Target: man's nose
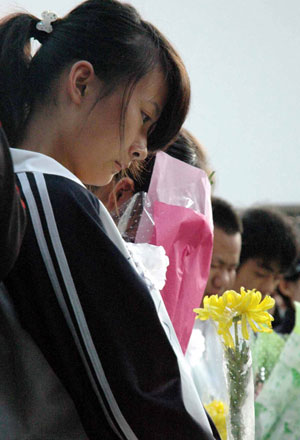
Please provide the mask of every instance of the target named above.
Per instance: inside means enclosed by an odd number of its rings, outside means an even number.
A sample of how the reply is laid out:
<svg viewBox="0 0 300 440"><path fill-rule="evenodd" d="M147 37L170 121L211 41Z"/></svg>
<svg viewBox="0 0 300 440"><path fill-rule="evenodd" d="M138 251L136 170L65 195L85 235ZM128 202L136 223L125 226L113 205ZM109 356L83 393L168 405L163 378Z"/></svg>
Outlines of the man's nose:
<svg viewBox="0 0 300 440"><path fill-rule="evenodd" d="M257 289L258 290L264 295L272 295L275 291L279 283L279 280L273 278L275 277L271 276L269 278L263 281Z"/></svg>
<svg viewBox="0 0 300 440"><path fill-rule="evenodd" d="M224 290L224 291L229 287L230 279L230 278L229 274L227 270L221 270L216 274L215 281L216 287L225 289Z"/></svg>

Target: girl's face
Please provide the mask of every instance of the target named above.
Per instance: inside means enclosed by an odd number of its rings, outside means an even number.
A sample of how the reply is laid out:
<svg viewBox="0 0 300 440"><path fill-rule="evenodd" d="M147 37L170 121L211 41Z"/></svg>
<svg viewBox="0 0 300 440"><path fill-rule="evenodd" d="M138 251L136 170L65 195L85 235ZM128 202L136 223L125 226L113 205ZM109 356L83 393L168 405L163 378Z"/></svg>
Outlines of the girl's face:
<svg viewBox="0 0 300 440"><path fill-rule="evenodd" d="M113 176L122 169L127 168L133 160L144 160L147 155L147 136L158 119L166 101L167 93L167 87L162 72L157 69L147 75L139 81L134 89L127 108L125 119L125 127L122 140L121 141L120 126L121 111L124 87L120 87L111 94L95 103L97 95L91 99L92 104L87 112L83 123L73 133L72 151L69 150L68 168L86 184L102 186L110 182ZM92 93L91 89L87 88L85 94Z"/></svg>

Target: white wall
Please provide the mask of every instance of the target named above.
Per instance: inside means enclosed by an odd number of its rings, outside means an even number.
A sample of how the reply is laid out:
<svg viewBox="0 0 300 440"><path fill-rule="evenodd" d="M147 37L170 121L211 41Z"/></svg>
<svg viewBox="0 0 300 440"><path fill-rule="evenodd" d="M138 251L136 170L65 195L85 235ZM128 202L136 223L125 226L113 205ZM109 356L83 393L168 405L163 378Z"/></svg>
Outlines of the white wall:
<svg viewBox="0 0 300 440"><path fill-rule="evenodd" d="M184 60L190 74L192 86L192 106L186 125L206 147L212 167L216 172L217 185L216 193L238 206L244 207L256 203L267 203L300 204L300 125L298 121L300 114L300 0L131 0L145 18L152 22L164 32L177 48ZM1 0L0 11L1 16L17 4L40 16L42 11L49 8L61 16L78 2L73 0L20 0L16 3L8 0Z"/></svg>

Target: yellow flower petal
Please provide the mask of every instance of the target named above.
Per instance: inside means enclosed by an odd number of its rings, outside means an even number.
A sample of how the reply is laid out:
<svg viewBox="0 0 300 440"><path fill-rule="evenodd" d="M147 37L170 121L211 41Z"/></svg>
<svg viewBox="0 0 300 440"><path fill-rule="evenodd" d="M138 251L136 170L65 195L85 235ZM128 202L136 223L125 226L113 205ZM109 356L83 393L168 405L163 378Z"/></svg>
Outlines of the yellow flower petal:
<svg viewBox="0 0 300 440"><path fill-rule="evenodd" d="M228 407L221 401L217 401L215 400L210 403L205 405L204 404L205 408L215 424L218 431L222 440L227 440L226 419L226 417L228 413Z"/></svg>
<svg viewBox="0 0 300 440"><path fill-rule="evenodd" d="M249 340L249 335L247 327L247 319L245 314L243 314L242 317L242 333L243 337L247 340Z"/></svg>
<svg viewBox="0 0 300 440"><path fill-rule="evenodd" d="M262 294L254 289L250 290L241 287L240 293L233 290L228 290L221 296L215 295L205 296L203 303L203 308L193 309L197 314L196 319L206 320L211 319L215 321L218 325L218 332L222 337L225 344L230 347L234 347L234 342L229 330L232 325L233 319L239 317L238 325L242 325L242 334L245 339L249 339L247 324L249 324L252 330L256 332L270 332L272 327L271 323L274 318L266 311L274 306L274 299L267 295L262 301Z"/></svg>

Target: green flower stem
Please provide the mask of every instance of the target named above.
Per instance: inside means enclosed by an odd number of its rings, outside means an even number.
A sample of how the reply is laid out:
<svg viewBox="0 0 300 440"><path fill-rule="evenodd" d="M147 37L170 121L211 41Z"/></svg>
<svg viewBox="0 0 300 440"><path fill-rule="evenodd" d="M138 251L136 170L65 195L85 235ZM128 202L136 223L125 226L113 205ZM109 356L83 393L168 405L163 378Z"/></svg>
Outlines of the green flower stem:
<svg viewBox="0 0 300 440"><path fill-rule="evenodd" d="M233 440L243 440L244 433L245 429L242 414L242 408L247 396L246 391L247 385L249 378L250 370L247 364L249 357L249 348L245 341L240 341L238 333L238 323L241 317L237 317L233 319L234 327L234 331L235 347L232 349L228 347L225 347L225 353L227 372L227 378L229 387L230 423L230 429Z"/></svg>

